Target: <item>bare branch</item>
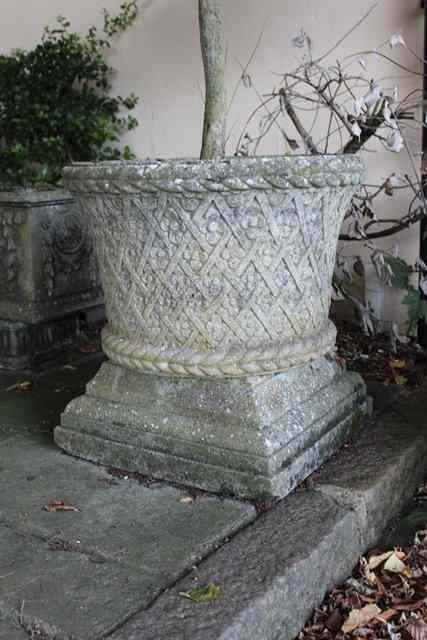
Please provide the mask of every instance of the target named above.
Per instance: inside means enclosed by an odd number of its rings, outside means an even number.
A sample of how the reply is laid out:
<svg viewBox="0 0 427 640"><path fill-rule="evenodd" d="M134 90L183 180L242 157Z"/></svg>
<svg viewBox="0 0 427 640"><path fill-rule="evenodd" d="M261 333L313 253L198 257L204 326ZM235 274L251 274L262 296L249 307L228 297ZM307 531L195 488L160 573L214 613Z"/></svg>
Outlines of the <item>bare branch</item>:
<svg viewBox="0 0 427 640"><path fill-rule="evenodd" d="M287 114L291 120L295 127L298 133L301 137L310 153L315 154L319 154L319 152L315 146L311 137L305 129L297 115L288 98L284 89L282 88L279 92L282 104Z"/></svg>

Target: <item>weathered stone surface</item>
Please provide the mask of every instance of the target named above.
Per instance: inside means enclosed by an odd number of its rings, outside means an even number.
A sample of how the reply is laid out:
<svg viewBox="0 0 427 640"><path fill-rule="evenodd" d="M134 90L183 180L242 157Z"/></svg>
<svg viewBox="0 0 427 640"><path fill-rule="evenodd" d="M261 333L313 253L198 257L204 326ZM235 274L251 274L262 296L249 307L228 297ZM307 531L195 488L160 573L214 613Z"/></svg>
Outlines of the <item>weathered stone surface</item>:
<svg viewBox="0 0 427 640"><path fill-rule="evenodd" d="M212 161L179 160L74 164L65 170L65 183L78 198L91 221L105 294L109 324L104 333L103 349L113 362L146 372L184 376L223 377L263 374L283 370L324 354L334 346L335 329L328 321L332 275L338 234L344 211L361 177L363 165L358 158L349 156L277 157L231 158Z"/></svg>
<svg viewBox="0 0 427 640"><path fill-rule="evenodd" d="M197 640L290 639L298 633L303 622L331 585L348 575L359 554L356 516L349 510L341 507L332 499L313 492L296 493L284 499L275 510L264 515L199 566L197 570L160 597L149 610L137 616L111 636L111 640L166 640L182 638ZM207 606L194 604L178 594L211 581L220 587L219 599Z"/></svg>
<svg viewBox="0 0 427 640"><path fill-rule="evenodd" d="M102 304L103 300L96 261L84 216L69 192L58 189L18 189L11 191L0 191L0 368L28 368L40 360L53 357L61 344L68 340L76 342L79 328L78 314Z"/></svg>
<svg viewBox="0 0 427 640"><path fill-rule="evenodd" d="M340 452L339 456L329 461L328 465L322 470L316 482L315 488L325 494L329 495L341 503L349 505L359 516L362 547L367 548L378 540L387 522L397 515L402 508L410 499L423 477L427 464L427 421L424 413L409 421L395 416L391 421L389 416L380 419L374 428L365 430L352 446ZM411 405L420 406L424 401L424 390L421 397L411 399Z"/></svg>
<svg viewBox="0 0 427 640"><path fill-rule="evenodd" d="M1 575L9 574L7 578L0 581L0 601L12 611L19 611L23 602L26 615L57 627L81 640L93 640L112 629L118 620L139 609L142 598L151 598L159 586L157 577L150 574L147 568L132 568L113 561L106 561L81 553L52 551L48 540L44 540L30 533L18 535L15 531L0 524L0 549L7 549L7 557L0 556L0 567Z"/></svg>
<svg viewBox="0 0 427 640"><path fill-rule="evenodd" d="M399 517L398 521L394 523L381 539L380 543L382 548L391 548L408 546L413 544L416 532L427 529L427 507L424 502L412 504L410 510Z"/></svg>
<svg viewBox="0 0 427 640"><path fill-rule="evenodd" d="M107 556L136 568L149 567L152 574L156 574L162 585L164 576L171 580L202 556L217 546L220 541L233 533L255 517L255 510L251 505L231 500L219 500L211 496L202 496L190 504L179 501L188 495L185 491L158 483L146 486L127 480L114 479L101 468L61 455L55 447L50 449L27 438L18 440L11 438L2 442L0 519L21 531L31 530L46 538L59 536L71 541L79 540L83 547L94 549ZM77 513L50 513L43 509L53 499L66 499L81 510Z"/></svg>
<svg viewBox="0 0 427 640"><path fill-rule="evenodd" d="M28 634L23 630L21 626L1 620L1 615L0 617L0 640L28 640Z"/></svg>
<svg viewBox="0 0 427 640"><path fill-rule="evenodd" d="M365 387L358 375L345 372L334 361L323 358L272 376L213 381L204 379L146 375L106 363L88 387L87 394L73 401L62 415L61 424L55 431L55 442L67 451L93 461L109 464L213 491L249 497L285 495L329 456L354 429L357 411L361 416L366 410Z"/></svg>
<svg viewBox="0 0 427 640"><path fill-rule="evenodd" d="M137 615L111 636L111 640L164 640L181 640L184 636L196 640L290 640L296 636L315 606L319 604L329 585L338 583L348 574L360 555L375 542L390 521L404 506L426 469L426 448L424 398L423 393L409 401L404 410L408 412L413 405L412 424L403 421L394 413L385 414L380 423L364 430L351 447L343 449L326 464L313 491L298 492L284 499L275 510L264 515L217 552L200 564L196 574L185 578L164 594L146 611ZM213 580L221 589L219 598L208 606L196 605L180 597L179 593Z"/></svg>
<svg viewBox="0 0 427 640"><path fill-rule="evenodd" d="M336 244L343 214L363 172L363 163L354 156L231 158L207 161L180 160L76 164L65 170L65 181L91 222L105 295L109 323L103 332L103 350L115 367L104 368L84 397L69 407L55 433L55 441L69 453L214 491L249 497L264 495L284 496L335 450L351 430L354 416L366 411L366 391L360 378L327 365L324 355L334 350L336 330L328 318ZM312 394L300 394L304 385ZM141 374L132 378L126 370Z"/></svg>
<svg viewBox="0 0 427 640"><path fill-rule="evenodd" d="M347 576L368 541L365 531L376 512L384 527L408 496L406 488L426 469L424 392L383 413L379 427L371 424L350 449L344 448L324 468L333 465L329 483L345 467L347 451L355 451L349 471L357 497L355 503L339 494L345 479L340 475L335 497L326 494L314 483L315 491L298 490L255 521L253 508L243 503L199 495L193 503L181 502L188 492L155 482L147 486L108 475L102 468L65 456L36 435L39 421L57 409L57 384L78 393L78 383L91 375L87 362L76 369L38 377L33 389L29 393L7 392L0 394L0 402L8 397L7 412L2 408L2 419L14 429L6 431L0 426L0 639L23 640L15 621L22 619L26 629L61 630L47 637L56 640L100 640L112 632L112 640L260 640L293 640L315 606L319 604L326 589ZM221 588L219 599L208 605L195 605L181 597L178 593L213 579ZM75 513L49 513L42 508L49 500L67 498L81 509ZM17 379L16 373L0 373L0 386L5 389ZM30 400L36 408L38 399L44 410L34 414L33 432L29 430ZM16 570L15 583L3 577ZM369 518L358 508L363 498ZM396 468L392 479L383 470ZM352 491L350 482L344 486L348 496ZM301 383L301 393L313 393ZM409 450L415 453L409 470ZM136 390L129 385L128 401ZM366 467L367 483L360 482ZM181 400L177 395L173 401L176 408Z"/></svg>
<svg viewBox="0 0 427 640"><path fill-rule="evenodd" d="M188 492L162 484L140 485L136 481L114 478L101 468L63 455L56 448L40 442L25 431L1 441L0 480L0 574L0 599L8 612L19 612L21 604L25 600L25 612L30 620L38 619L82 640L93 640L104 635L135 612L147 606L157 595L228 538L256 518L255 509L250 504L203 495L188 503ZM54 500L65 500L78 508L78 512L47 512L44 507Z"/></svg>
<svg viewBox="0 0 427 640"><path fill-rule="evenodd" d="M52 443L52 430L58 423L61 413L68 402L84 391L85 384L96 372L100 365L102 358L96 355L85 359L84 365L79 366L67 364L56 369L39 373L26 374L4 370L0 372L0 441L13 435L17 436L31 434L40 441ZM28 391L21 391L14 385L24 381L29 381L32 385ZM2 457L0 452L0 469L2 462Z"/></svg>
<svg viewBox="0 0 427 640"><path fill-rule="evenodd" d="M387 385L377 382L367 382L367 393L372 399L374 413L377 417L386 411L390 410L400 400L402 393L402 389L396 389L396 385Z"/></svg>

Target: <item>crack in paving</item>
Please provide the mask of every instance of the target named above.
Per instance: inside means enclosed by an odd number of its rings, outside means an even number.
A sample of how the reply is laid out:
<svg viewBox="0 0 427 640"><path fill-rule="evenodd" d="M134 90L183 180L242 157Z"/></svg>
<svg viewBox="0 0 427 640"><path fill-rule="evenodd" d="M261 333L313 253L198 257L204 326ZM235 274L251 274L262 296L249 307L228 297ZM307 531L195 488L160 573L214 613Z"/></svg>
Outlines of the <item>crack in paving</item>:
<svg viewBox="0 0 427 640"><path fill-rule="evenodd" d="M204 555L195 560L192 566L183 570L166 586L160 589L154 594L152 599L146 604L138 608L134 611L128 614L124 619L119 622L103 636L100 640L105 640L126 625L131 619L139 614L152 608L159 599L166 593L177 585L180 581L188 576L204 562L206 561L225 545L229 543L240 534L254 525L260 518L264 517L271 510L276 508L284 498L281 500L277 500L270 509L262 511L257 511L257 515L252 521L248 522L223 539L219 541L217 545Z"/></svg>
<svg viewBox="0 0 427 640"><path fill-rule="evenodd" d="M77 636L68 634L62 631L59 627L49 624L38 618L25 614L25 601L23 601L20 610L6 606L4 602L0 600L0 622L5 622L16 628L20 628L27 633L30 640L80 640Z"/></svg>
<svg viewBox="0 0 427 640"><path fill-rule="evenodd" d="M94 547L82 544L79 540L69 540L60 536L60 534L51 534L46 531L31 529L24 529L18 526L13 522L0 518L0 525L8 529L17 535L26 538L30 537L36 540L47 544L49 549L54 552L72 552L79 553L86 556L91 562L98 563L117 563L124 566L128 566L127 563L120 560L116 557L107 554Z"/></svg>

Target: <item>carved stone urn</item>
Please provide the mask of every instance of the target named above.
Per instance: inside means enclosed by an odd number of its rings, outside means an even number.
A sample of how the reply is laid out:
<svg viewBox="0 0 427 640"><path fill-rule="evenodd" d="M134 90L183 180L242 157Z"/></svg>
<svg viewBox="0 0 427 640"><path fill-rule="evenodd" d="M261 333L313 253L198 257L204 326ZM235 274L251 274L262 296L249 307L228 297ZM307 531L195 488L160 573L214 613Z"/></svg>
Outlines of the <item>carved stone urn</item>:
<svg viewBox="0 0 427 640"><path fill-rule="evenodd" d="M88 387L85 395L69 403L55 432L56 443L68 452L90 460L209 490L247 497L285 495L317 467L341 444L366 410L366 391L360 376L345 371L334 359L336 329L328 318L332 277L338 234L344 213L364 170L359 158L346 156L285 157L236 158L208 161L179 160L77 164L65 170L66 183L90 219L105 294L108 324L103 333L103 348L108 358Z"/></svg>

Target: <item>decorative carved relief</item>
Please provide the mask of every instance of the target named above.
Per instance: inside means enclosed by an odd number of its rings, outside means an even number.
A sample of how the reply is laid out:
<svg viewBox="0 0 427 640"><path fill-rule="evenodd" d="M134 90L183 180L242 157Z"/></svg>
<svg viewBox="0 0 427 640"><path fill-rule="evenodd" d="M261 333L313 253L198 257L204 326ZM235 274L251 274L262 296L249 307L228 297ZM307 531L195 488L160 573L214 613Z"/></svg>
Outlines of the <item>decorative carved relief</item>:
<svg viewBox="0 0 427 640"><path fill-rule="evenodd" d="M84 217L80 214L73 203L64 211L57 215L51 215L43 223L44 232L42 246L42 256L46 288L50 296L54 295L56 282L60 275L70 276L83 270L87 270L90 282L94 286L99 286L99 279L97 265Z"/></svg>
<svg viewBox="0 0 427 640"><path fill-rule="evenodd" d="M110 324L104 334L104 350L113 361L139 370L178 375L227 376L267 373L281 370L322 354L334 347L335 331L328 321L330 290L338 233L344 211L360 179L362 165L358 159L322 157L311 159L277 157L197 163L184 161L104 165L82 169L77 166L68 171L68 186L79 196L93 225Z"/></svg>
<svg viewBox="0 0 427 640"><path fill-rule="evenodd" d="M0 212L0 290L10 292L15 287L19 271L18 240L19 228L25 221L25 215L21 212L6 208Z"/></svg>

